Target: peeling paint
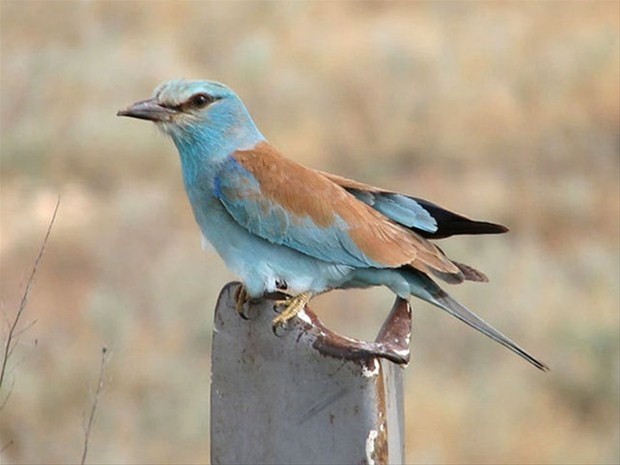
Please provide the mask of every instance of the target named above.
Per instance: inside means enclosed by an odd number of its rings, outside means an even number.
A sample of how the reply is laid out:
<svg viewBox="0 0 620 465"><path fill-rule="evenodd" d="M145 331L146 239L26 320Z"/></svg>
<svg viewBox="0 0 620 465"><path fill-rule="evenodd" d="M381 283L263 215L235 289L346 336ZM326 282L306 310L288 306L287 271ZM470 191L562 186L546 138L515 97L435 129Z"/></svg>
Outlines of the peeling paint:
<svg viewBox="0 0 620 465"><path fill-rule="evenodd" d="M370 430L366 439L365 451L366 453L366 458L368 465L375 465L374 454L375 456L375 442L379 434L378 430Z"/></svg>
<svg viewBox="0 0 620 465"><path fill-rule="evenodd" d="M410 351L409 349L405 349L401 350L393 349L393 351L394 353L403 357L408 357L410 353Z"/></svg>
<svg viewBox="0 0 620 465"><path fill-rule="evenodd" d="M312 325L313 324L311 319L309 315L307 314L305 310L302 309L298 314L297 317L301 320L310 325Z"/></svg>
<svg viewBox="0 0 620 465"><path fill-rule="evenodd" d="M372 369L370 368L365 364L362 365L362 374L365 378L369 378L373 377L378 376L380 369L380 365L377 359L375 358L373 359L372 360L373 367Z"/></svg>

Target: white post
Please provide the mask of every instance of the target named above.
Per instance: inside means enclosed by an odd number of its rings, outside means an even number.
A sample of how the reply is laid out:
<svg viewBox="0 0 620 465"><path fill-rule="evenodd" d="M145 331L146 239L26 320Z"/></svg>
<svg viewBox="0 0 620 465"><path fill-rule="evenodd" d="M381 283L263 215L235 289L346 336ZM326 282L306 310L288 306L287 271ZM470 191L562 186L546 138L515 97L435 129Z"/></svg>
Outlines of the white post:
<svg viewBox="0 0 620 465"><path fill-rule="evenodd" d="M376 341L369 343L342 337L330 331L307 309L291 322L283 335L277 336L272 332L273 302L266 298L251 306L248 320L241 319L235 310L234 296L238 283L230 283L222 290L216 307L212 355L211 415L211 463L216 464L276 463L283 464L402 464L404 460L404 423L401 367L395 363L406 363L409 358L409 337L411 329L411 311L407 301L397 300Z"/></svg>

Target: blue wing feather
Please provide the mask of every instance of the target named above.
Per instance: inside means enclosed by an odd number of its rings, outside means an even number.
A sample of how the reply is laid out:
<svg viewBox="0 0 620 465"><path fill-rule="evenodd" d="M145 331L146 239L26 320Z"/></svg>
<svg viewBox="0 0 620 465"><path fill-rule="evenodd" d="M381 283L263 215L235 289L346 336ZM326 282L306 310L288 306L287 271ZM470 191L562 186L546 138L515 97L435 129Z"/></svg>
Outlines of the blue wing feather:
<svg viewBox="0 0 620 465"><path fill-rule="evenodd" d="M287 246L305 254L325 261L359 267L382 267L382 265L372 260L363 253L347 233L349 226L336 214L334 221L327 227L318 226L310 217L295 215L276 202L262 195L260 184L256 178L237 161L230 156L220 167L214 179L214 192L216 196L236 222L251 232L273 243Z"/></svg>
<svg viewBox="0 0 620 465"><path fill-rule="evenodd" d="M349 191L358 199L371 206L387 217L398 223L410 228L413 228L431 233L437 232L438 227L436 219L421 205L412 198L407 196L395 193L375 193L358 190Z"/></svg>

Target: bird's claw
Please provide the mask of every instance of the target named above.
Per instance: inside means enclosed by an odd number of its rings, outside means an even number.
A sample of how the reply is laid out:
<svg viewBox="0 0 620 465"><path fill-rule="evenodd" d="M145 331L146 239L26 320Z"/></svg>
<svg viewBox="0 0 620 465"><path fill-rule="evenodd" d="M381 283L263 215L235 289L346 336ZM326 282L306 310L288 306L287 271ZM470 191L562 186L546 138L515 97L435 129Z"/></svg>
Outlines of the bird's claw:
<svg viewBox="0 0 620 465"><path fill-rule="evenodd" d="M288 328L288 322L275 322L275 318L272 324L272 330L273 334L277 337L279 337L283 336Z"/></svg>
<svg viewBox="0 0 620 465"><path fill-rule="evenodd" d="M235 302L235 309L237 313L242 319L246 320L250 319L246 311L246 304L251 300L244 285L240 284L235 292L234 298Z"/></svg>
<svg viewBox="0 0 620 465"><path fill-rule="evenodd" d="M312 296L312 292L304 292L300 294L283 300L279 300L274 303L274 311L279 307L284 306L284 310L276 317L272 320L272 330L276 336L281 336L288 326L288 322L296 316L299 312L305 308Z"/></svg>

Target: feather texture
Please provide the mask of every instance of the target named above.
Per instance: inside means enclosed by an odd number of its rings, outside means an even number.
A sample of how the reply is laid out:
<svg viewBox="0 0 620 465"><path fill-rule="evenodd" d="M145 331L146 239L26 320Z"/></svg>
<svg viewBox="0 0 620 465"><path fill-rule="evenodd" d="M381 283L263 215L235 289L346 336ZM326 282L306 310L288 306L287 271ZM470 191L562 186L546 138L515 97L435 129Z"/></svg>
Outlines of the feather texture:
<svg viewBox="0 0 620 465"><path fill-rule="evenodd" d="M423 271L430 271L462 281L462 272L439 249L416 233L402 227L367 205L320 173L283 157L267 143L260 143L253 150L237 151L221 166L215 180L216 195L236 221L253 233L277 244L283 244L320 259L334 261L351 266L396 267L407 264Z"/></svg>
<svg viewBox="0 0 620 465"><path fill-rule="evenodd" d="M361 288L384 285L403 299L413 295L437 306L513 351L538 368L545 370L546 366L441 290L429 275L436 276L450 283L458 283L464 280L487 282L485 275L471 267L449 259L440 248L429 240L461 234L493 234L506 232L507 228L497 224L472 220L424 200L307 168L283 157L266 142L240 98L228 87L212 81L172 80L158 87L153 98L137 102L120 111L118 115L150 120L172 138L180 154L184 183L196 219L205 240L212 244L229 268L239 275L249 296L257 297L285 286L293 294L316 294L335 289Z"/></svg>
<svg viewBox="0 0 620 465"><path fill-rule="evenodd" d="M321 173L326 177L342 187L357 198L380 212L392 220L413 230L425 238L436 239L449 237L454 235L475 234L496 234L508 232L508 228L502 225L488 222L473 220L459 214L452 212L426 200L397 193L328 173Z"/></svg>

